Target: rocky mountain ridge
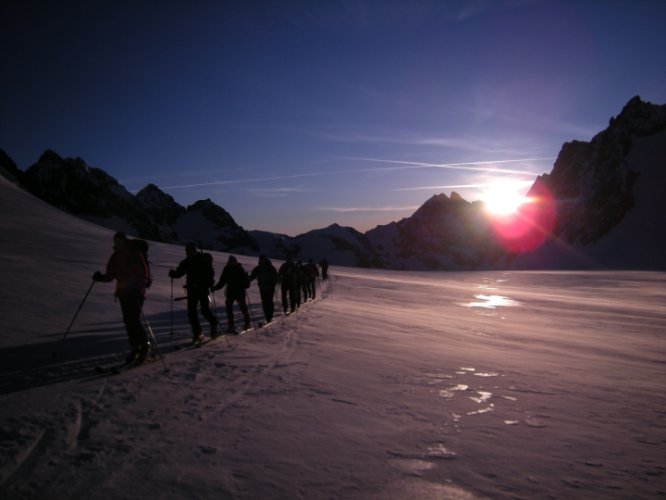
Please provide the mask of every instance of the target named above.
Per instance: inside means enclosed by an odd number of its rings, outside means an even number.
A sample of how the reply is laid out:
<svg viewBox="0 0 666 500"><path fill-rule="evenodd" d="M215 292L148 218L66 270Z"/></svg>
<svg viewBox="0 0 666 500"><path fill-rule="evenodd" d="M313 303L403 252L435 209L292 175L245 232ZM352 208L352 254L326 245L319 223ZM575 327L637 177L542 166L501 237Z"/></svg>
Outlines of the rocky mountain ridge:
<svg viewBox="0 0 666 500"><path fill-rule="evenodd" d="M494 268L640 267L661 268L666 267L654 253L666 249L665 225L659 219L666 210L661 193L665 182L664 153L666 149L666 105L654 105L634 96L617 117L611 118L608 128L595 136L590 142L574 141L564 144L551 172L536 179L528 196L541 201L541 213L521 213L521 217L533 220L528 232L539 243L533 247L523 241L507 243L485 213L481 202L470 203L456 193L433 195L412 216L361 233L352 228L333 225L294 237L261 231L247 231L236 223L230 214L210 200L201 200L185 208L151 183L134 196L101 169L88 166L81 158L62 158L52 151L46 151L33 166L22 172L5 152L0 150L0 167L5 175L38 197L64 210L104 226L154 240L175 243L195 242L205 248L251 255L262 253L278 259L293 257L302 259L326 257L334 265L420 270L468 270ZM631 235L631 247L622 240L621 234ZM546 213L549 222L538 219Z"/></svg>

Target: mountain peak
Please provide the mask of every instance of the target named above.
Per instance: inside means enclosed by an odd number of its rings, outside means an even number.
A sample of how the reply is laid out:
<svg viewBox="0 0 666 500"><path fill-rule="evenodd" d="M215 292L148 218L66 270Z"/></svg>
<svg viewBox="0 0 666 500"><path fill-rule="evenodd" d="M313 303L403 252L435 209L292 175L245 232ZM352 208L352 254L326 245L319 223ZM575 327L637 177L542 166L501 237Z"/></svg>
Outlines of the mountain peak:
<svg viewBox="0 0 666 500"><path fill-rule="evenodd" d="M193 204L187 207L187 212L193 213L194 212L199 212L207 219L223 227L228 227L239 228L239 227L233 218L225 209L214 203L211 199L207 198L207 199L197 201Z"/></svg>
<svg viewBox="0 0 666 500"><path fill-rule="evenodd" d="M188 210L195 210L200 211L214 209L220 209L220 207L213 202L209 197L205 199L196 201L195 203L187 207Z"/></svg>
<svg viewBox="0 0 666 500"><path fill-rule="evenodd" d="M164 193L159 187L152 183L148 183L140 192L152 193L154 192L161 193L165 194Z"/></svg>
<svg viewBox="0 0 666 500"><path fill-rule="evenodd" d="M0 149L0 174L4 175L8 178L15 183L21 183L23 178L24 173L20 170L14 161L6 154L4 150Z"/></svg>
<svg viewBox="0 0 666 500"><path fill-rule="evenodd" d="M57 165L62 164L63 160L61 156L51 149L47 149L40 157L37 163L45 165Z"/></svg>
<svg viewBox="0 0 666 500"><path fill-rule="evenodd" d="M593 141L599 137L603 137L608 135L612 136L613 140L628 141L630 135L641 136L648 136L666 129L666 105L657 105L642 100L639 96L635 96L627 102L618 116L610 119L608 128L596 135Z"/></svg>
<svg viewBox="0 0 666 500"><path fill-rule="evenodd" d="M185 208L180 205L168 194L164 192L153 183L147 185L140 191L136 194L136 198L142 207L161 223L164 221L171 221L180 214L185 212Z"/></svg>

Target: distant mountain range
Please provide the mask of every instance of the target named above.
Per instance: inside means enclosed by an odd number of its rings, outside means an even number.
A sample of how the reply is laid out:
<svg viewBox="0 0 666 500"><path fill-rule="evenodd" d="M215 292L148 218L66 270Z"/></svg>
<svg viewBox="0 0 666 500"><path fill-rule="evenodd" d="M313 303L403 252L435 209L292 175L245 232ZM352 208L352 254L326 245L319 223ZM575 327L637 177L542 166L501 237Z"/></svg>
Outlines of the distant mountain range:
<svg viewBox="0 0 666 500"><path fill-rule="evenodd" d="M0 172L36 196L61 209L106 227L152 240L176 243L195 242L204 248L249 255L265 254L273 258L327 259L334 265L420 270L473 270L477 269L586 268L666 269L666 224L663 219L666 212L666 105L655 105L634 97L625 106L619 115L611 119L608 127L589 142L573 141L563 145L551 173L538 177L527 196L539 201L518 214L525 227L517 238L514 229L502 232L486 215L481 202L467 202L456 193L435 195L424 203L412 216L362 233L336 224L293 237L262 231L248 231L237 224L229 213L208 199L183 207L152 183L134 196L103 170L89 166L80 158L62 158L52 150L47 151L23 173L4 151L0 150Z"/></svg>

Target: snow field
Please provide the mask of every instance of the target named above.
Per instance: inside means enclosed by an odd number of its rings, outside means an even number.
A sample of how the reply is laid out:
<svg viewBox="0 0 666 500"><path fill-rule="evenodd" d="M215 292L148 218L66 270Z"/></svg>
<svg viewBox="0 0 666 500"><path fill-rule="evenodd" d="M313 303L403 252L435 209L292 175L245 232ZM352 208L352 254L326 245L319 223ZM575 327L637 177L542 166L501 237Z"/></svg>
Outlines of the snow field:
<svg viewBox="0 0 666 500"><path fill-rule="evenodd" d="M184 249L155 243L150 251L155 281L144 308L169 370L158 361L117 376L98 376L93 366L122 358L127 348L119 307L112 299L112 285L95 284L65 342L63 334L90 283L91 274L105 265L113 233L64 214L0 181L0 233L2 322L0 352L0 497L46 499L176 498L656 498L666 495L664 460L666 397L663 392L666 361L666 274L647 272L520 272L422 273L333 268L322 299L305 304L295 315L281 316L270 326L197 349L175 349L190 337L183 302L175 302L172 331L169 271L184 255ZM254 284L249 292L255 323L261 317L258 293ZM215 294L218 313L224 325L222 294ZM215 253L216 272L220 272L227 255ZM249 271L257 259L240 256L240 261Z"/></svg>

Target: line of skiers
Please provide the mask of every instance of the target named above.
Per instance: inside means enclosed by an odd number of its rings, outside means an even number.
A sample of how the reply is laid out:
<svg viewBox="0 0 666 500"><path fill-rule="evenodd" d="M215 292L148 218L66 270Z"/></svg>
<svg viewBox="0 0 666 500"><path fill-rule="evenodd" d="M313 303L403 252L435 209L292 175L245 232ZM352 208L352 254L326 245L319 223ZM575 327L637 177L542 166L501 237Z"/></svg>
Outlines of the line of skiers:
<svg viewBox="0 0 666 500"><path fill-rule="evenodd" d="M186 276L185 288L187 292L187 316L191 327L193 343L201 342L204 337L198 315L199 310L210 326L210 334L213 338L220 334L219 321L211 308L209 293L225 288L225 305L227 317L227 327L224 333L235 333L236 329L233 310L234 304L238 303L244 322L243 330L252 327L247 302L247 290L255 279L258 285L266 323L273 321L277 286L280 286L282 307L285 314L293 313L304 302L315 298L316 280L320 275L318 267L311 258L306 264L289 259L277 270L266 256L260 256L257 266L248 274L234 256L230 256L216 283L212 254L197 251L196 245L192 243L185 247L186 258L167 274L172 280ZM114 251L109 259L104 274L98 271L93 274L93 281L108 282L116 280L115 295L120 303L130 347L126 363L142 363L151 353L151 345L141 321L142 311L146 290L150 285L151 278L146 243L141 240L129 239L122 231L114 234ZM328 264L325 258L320 261L322 280L328 279Z"/></svg>

